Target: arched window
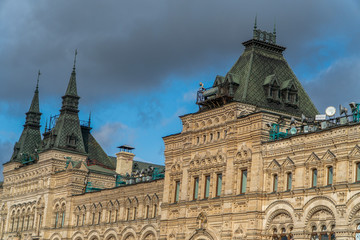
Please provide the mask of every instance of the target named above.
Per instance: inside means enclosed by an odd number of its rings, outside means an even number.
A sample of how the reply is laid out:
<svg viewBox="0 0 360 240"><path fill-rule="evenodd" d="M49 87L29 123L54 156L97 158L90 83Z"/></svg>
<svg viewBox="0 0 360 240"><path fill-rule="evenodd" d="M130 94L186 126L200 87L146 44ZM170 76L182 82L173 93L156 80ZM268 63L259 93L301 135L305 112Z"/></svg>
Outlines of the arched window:
<svg viewBox="0 0 360 240"><path fill-rule="evenodd" d="M288 240L288 238L286 234L286 230L287 229L283 228L281 230L280 240Z"/></svg>
<svg viewBox="0 0 360 240"><path fill-rule="evenodd" d="M273 230L273 235L272 240L279 240L277 233L277 229L275 227Z"/></svg>
<svg viewBox="0 0 360 240"><path fill-rule="evenodd" d="M327 228L326 225L322 225L319 232L316 227L317 226L313 226L312 229L311 240L334 240L336 239L335 234L333 231L333 229L335 226L336 225L332 225L332 229L330 232Z"/></svg>
<svg viewBox="0 0 360 240"><path fill-rule="evenodd" d="M356 240L360 240L360 224L358 224L356 228L355 238Z"/></svg>

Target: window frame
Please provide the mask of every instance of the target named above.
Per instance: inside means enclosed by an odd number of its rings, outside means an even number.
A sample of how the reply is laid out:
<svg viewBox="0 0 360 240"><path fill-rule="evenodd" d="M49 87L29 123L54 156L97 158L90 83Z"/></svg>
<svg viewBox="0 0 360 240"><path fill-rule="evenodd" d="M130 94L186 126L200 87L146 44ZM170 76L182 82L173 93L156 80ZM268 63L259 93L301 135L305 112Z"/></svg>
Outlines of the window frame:
<svg viewBox="0 0 360 240"><path fill-rule="evenodd" d="M317 168L313 168L312 171L312 181L311 186L312 188L316 188L317 186L318 180L317 182L318 178L318 172Z"/></svg>
<svg viewBox="0 0 360 240"><path fill-rule="evenodd" d="M221 196L222 188L222 173L218 173L217 175L216 173L216 197L220 197ZM219 182L219 178L220 180L220 185Z"/></svg>
<svg viewBox="0 0 360 240"><path fill-rule="evenodd" d="M241 172L240 190L240 194L244 194L246 193L247 183L248 173L247 169L242 169ZM244 176L246 175L246 179L244 182ZM244 174L245 172L246 174ZM245 186L244 184L245 182Z"/></svg>
<svg viewBox="0 0 360 240"><path fill-rule="evenodd" d="M205 175L204 180L205 180L204 183L204 196L203 194L204 199L208 199L210 196L210 190L211 176L209 175Z"/></svg>

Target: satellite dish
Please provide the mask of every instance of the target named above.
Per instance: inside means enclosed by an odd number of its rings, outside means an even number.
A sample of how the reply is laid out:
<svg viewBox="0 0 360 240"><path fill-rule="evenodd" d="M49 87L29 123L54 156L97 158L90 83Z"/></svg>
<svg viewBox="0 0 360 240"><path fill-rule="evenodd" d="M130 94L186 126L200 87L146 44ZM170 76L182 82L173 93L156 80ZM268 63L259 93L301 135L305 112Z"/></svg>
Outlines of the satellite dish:
<svg viewBox="0 0 360 240"><path fill-rule="evenodd" d="M326 108L325 112L328 117L330 117L334 116L336 112L336 108L332 106L330 106Z"/></svg>
<svg viewBox="0 0 360 240"><path fill-rule="evenodd" d="M293 126L290 130L290 134L295 135L297 133L297 129L294 127Z"/></svg>

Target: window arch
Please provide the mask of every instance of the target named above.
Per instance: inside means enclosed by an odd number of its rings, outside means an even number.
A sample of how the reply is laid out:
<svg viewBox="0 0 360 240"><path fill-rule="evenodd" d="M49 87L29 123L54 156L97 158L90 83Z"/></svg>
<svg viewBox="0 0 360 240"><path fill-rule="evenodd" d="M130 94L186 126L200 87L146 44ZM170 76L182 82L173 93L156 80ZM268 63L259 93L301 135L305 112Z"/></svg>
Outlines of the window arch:
<svg viewBox="0 0 360 240"><path fill-rule="evenodd" d="M357 224L356 228L355 237L356 240L360 240L360 224Z"/></svg>

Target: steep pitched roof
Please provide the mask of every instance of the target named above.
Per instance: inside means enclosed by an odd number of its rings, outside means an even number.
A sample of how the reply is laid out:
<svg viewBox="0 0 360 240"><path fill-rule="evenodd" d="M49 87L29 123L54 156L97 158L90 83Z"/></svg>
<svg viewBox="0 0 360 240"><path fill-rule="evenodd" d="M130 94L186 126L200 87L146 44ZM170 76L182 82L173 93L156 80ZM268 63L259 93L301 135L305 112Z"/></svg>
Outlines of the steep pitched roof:
<svg viewBox="0 0 360 240"><path fill-rule="evenodd" d="M233 81L239 84L239 86L234 95L234 100L258 106L258 107L285 112L300 116L302 113L307 116L315 116L318 112L314 105L286 61L282 53L285 48L277 45L253 39L243 43L245 50L229 72L233 75ZM293 83L295 85L298 92L299 103L297 108L283 104L283 103L268 101L264 85L270 83L275 77L282 90Z"/></svg>
<svg viewBox="0 0 360 240"><path fill-rule="evenodd" d="M243 43L245 49L243 53L226 75L225 77L221 77L217 76L213 86L213 88L218 86L224 88L223 92L229 94L226 96L231 97L231 101L236 101L257 106L257 107L286 113L299 116L303 114L310 117L319 113L316 108L289 66L282 53L286 48L276 44L276 32L270 33L256 29L256 26L254 29L254 38ZM272 97L273 93L271 89L275 89L276 96ZM222 84L228 81L229 85Z"/></svg>
<svg viewBox="0 0 360 240"><path fill-rule="evenodd" d="M39 110L39 95L38 84L39 80L40 72L39 73L36 87L29 110L26 114L26 119L23 131L20 137L18 142L16 142L14 146L14 150L10 161L21 161L24 155L22 154L26 154L27 156L35 154L40 145L41 141L40 124L40 120L41 114Z"/></svg>
<svg viewBox="0 0 360 240"><path fill-rule="evenodd" d="M80 97L77 95L76 82L76 77L75 66L71 74L71 75L65 95L61 98L63 99L59 117L57 118L55 126L48 132L44 133L43 150L54 148L60 149L64 149L78 153L86 153L81 129L80 122L78 115L78 106Z"/></svg>

